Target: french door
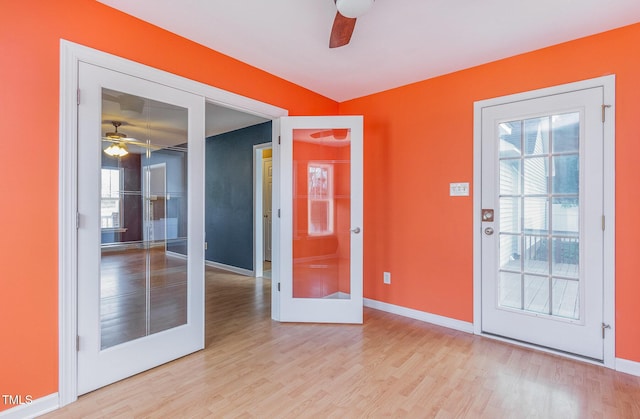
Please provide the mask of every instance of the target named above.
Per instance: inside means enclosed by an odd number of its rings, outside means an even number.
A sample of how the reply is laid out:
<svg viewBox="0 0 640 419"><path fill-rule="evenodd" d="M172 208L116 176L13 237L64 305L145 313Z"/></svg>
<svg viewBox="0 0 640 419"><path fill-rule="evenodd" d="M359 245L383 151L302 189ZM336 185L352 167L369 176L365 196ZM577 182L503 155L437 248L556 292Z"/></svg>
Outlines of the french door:
<svg viewBox="0 0 640 419"><path fill-rule="evenodd" d="M362 323L363 307L362 282L362 246L363 240L362 169L363 133L361 116L343 116L339 117L281 117L280 176L280 208L275 209L280 220L280 273L279 277L280 297L280 321L300 322Z"/></svg>
<svg viewBox="0 0 640 419"><path fill-rule="evenodd" d="M603 86L584 89L482 108L482 223L482 331L603 361Z"/></svg>
<svg viewBox="0 0 640 419"><path fill-rule="evenodd" d="M204 259L203 214L204 98L196 95L114 71L81 62L79 66L78 155L78 394L82 394L198 350L204 348Z"/></svg>

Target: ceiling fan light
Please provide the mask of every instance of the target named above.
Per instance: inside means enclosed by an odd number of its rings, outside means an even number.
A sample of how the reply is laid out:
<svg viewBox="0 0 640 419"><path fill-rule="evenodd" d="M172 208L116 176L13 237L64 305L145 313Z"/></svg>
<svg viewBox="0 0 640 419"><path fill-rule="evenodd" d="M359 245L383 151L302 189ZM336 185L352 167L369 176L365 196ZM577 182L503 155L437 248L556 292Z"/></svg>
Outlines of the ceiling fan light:
<svg viewBox="0 0 640 419"><path fill-rule="evenodd" d="M365 14L372 7L374 0L336 0L336 5L339 12L342 15L349 18L357 18Z"/></svg>
<svg viewBox="0 0 640 419"><path fill-rule="evenodd" d="M122 144L112 144L104 150L105 154L106 154L112 157L121 157L125 156L129 153L126 147L126 145Z"/></svg>

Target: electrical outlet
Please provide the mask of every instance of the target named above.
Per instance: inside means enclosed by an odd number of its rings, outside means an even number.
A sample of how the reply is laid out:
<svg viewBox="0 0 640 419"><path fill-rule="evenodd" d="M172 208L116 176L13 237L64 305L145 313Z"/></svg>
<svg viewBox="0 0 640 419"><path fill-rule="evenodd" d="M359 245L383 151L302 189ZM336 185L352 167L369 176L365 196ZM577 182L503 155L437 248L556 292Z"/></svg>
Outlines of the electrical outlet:
<svg viewBox="0 0 640 419"><path fill-rule="evenodd" d="M390 272L384 272L383 275L383 280L384 284L390 284L391 282L391 276Z"/></svg>

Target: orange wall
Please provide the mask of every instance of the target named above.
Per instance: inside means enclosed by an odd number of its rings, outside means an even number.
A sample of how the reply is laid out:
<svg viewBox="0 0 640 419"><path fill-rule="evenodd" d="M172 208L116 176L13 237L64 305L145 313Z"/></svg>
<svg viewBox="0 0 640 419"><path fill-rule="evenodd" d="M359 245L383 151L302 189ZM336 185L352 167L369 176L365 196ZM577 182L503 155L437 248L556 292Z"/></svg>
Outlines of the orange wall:
<svg viewBox="0 0 640 419"><path fill-rule="evenodd" d="M469 322L473 321L472 246L472 197L448 197L449 182L473 182L473 103L479 100L616 73L616 337L616 356L640 363L640 306L637 302L640 295L640 258L637 254L637 239L640 235L640 189L638 185L637 160L640 155L640 137L637 125L640 115L640 55L636 52L640 41L640 23L627 27L506 59L339 104L341 114L363 114L365 123L364 177L364 230L365 236L364 253L365 297ZM382 271L392 272L392 285L382 285Z"/></svg>
<svg viewBox="0 0 640 419"><path fill-rule="evenodd" d="M616 252L617 356L640 362L640 306L635 302L640 294L640 264L634 238L640 235L640 189L636 185L635 159L640 155L640 142L634 124L640 113L640 57L635 51L640 42L640 24L440 77L340 104L102 5L94 0L24 1L3 1L0 19L0 125L2 129L0 161L3 200L0 207L0 361L0 392L40 397L57 391L58 370L57 311L58 292L57 259L59 40L63 38L288 109L292 115L365 114L365 297L472 322L472 198L448 198L448 182L472 181L472 117L473 101L613 73L617 74L617 211ZM392 271L392 286L382 286L382 271ZM121 30L114 30L110 22L117 22Z"/></svg>
<svg viewBox="0 0 640 419"><path fill-rule="evenodd" d="M288 109L291 115L307 114L316 115L337 113L338 103L112 9L92 0L62 0L53 2L42 0L22 0L18 1L2 1L0 20L0 124L2 128L0 161L2 201L0 205L0 342L0 394L31 395L34 399L56 392L58 387L58 279L57 248L59 77L59 43L62 38L139 62ZM8 408L0 403L0 411Z"/></svg>

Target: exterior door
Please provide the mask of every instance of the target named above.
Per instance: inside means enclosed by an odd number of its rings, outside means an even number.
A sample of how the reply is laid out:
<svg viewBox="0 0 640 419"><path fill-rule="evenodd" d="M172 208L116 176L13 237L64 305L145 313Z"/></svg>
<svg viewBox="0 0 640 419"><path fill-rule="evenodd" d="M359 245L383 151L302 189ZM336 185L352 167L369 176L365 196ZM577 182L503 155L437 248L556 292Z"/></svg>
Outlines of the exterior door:
<svg viewBox="0 0 640 419"><path fill-rule="evenodd" d="M204 348L204 269L203 204L204 98L165 86L81 62L79 67L78 148L78 203L79 217L78 240L78 394L82 394ZM152 233L144 230L153 224Z"/></svg>
<svg viewBox="0 0 640 419"><path fill-rule="evenodd" d="M264 213L263 218L264 261L272 261L272 193L273 171L272 158L265 158L263 161L263 210Z"/></svg>
<svg viewBox="0 0 640 419"><path fill-rule="evenodd" d="M596 87L482 108L482 331L598 360L603 358L603 87Z"/></svg>
<svg viewBox="0 0 640 419"><path fill-rule="evenodd" d="M306 322L362 323L363 304L362 287L362 245L363 241L362 172L363 133L361 116L344 116L340 117L281 117L280 182L280 255L281 259L280 290L280 317L281 321Z"/></svg>

